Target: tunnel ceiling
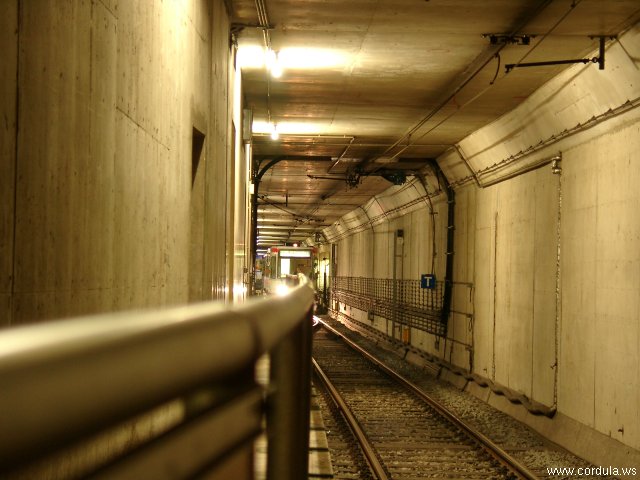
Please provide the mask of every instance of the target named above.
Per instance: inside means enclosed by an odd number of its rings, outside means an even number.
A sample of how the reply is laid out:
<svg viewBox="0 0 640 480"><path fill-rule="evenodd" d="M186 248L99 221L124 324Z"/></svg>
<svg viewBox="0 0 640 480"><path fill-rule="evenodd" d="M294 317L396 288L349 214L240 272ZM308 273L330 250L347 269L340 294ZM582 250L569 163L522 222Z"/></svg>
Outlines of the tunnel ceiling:
<svg viewBox="0 0 640 480"><path fill-rule="evenodd" d="M234 0L230 2L243 77L244 107L252 110L254 125L252 141L255 165L264 171L259 185L258 246L302 240L334 222L406 176L429 172L428 162L449 149L466 136L517 106L541 85L570 65L555 65L513 69L507 74L505 64L588 58L598 54L599 36L613 37L638 21L640 8L636 0L553 0L537 1L489 0L482 2L463 0ZM274 79L255 52L269 43L277 54L283 75ZM268 122L277 125L279 140L270 138ZM280 160L267 170L264 166L276 159Z"/></svg>

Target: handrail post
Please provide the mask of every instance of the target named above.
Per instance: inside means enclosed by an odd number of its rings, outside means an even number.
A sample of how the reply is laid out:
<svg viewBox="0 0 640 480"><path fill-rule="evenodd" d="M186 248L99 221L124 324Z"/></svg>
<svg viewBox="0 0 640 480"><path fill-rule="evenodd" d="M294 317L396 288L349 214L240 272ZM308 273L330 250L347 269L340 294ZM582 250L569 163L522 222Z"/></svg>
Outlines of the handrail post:
<svg viewBox="0 0 640 480"><path fill-rule="evenodd" d="M312 309L306 314L307 318L272 351L270 361L271 366L270 377L270 384L273 389L269 396L267 410L267 435L268 443L267 466L267 480L298 480L307 478L308 472L311 379L312 317Z"/></svg>

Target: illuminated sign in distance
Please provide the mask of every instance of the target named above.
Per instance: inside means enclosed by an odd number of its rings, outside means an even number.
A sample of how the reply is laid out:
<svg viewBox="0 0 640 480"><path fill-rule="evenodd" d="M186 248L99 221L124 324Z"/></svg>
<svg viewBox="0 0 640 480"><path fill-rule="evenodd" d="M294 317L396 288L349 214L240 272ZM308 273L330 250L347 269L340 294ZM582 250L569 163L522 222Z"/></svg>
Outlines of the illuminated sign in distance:
<svg viewBox="0 0 640 480"><path fill-rule="evenodd" d="M279 254L280 252L280 257L285 257L306 258L310 258L311 256L311 251L309 250L288 250L280 249Z"/></svg>

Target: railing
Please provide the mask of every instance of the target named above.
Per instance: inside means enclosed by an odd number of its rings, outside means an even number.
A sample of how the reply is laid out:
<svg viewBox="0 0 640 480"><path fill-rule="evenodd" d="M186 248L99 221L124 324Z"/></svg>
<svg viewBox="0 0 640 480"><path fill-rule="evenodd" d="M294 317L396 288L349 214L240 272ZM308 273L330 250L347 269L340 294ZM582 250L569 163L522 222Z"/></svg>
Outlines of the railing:
<svg viewBox="0 0 640 480"><path fill-rule="evenodd" d="M441 336L446 336L447 326L442 320L444 286L442 282L437 282L435 289L426 289L420 288L420 280L402 280L356 277L334 277L331 294L334 300L364 311L389 319L401 324Z"/></svg>
<svg viewBox="0 0 640 480"><path fill-rule="evenodd" d="M262 430L266 416L268 479L298 480L307 476L308 455L312 290L306 283L285 296L251 301L231 309L213 302L155 311L111 314L10 329L0 333L0 478L9 478L133 478L173 479L184 478L253 478L253 440ZM270 374L268 393L255 382L255 364L269 352Z"/></svg>

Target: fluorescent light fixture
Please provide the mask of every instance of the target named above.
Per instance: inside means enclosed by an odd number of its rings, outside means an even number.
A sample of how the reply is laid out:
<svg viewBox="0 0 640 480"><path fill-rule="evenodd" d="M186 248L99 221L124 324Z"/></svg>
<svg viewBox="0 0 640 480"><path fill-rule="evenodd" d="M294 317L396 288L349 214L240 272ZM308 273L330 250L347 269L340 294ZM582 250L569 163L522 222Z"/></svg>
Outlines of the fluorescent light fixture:
<svg viewBox="0 0 640 480"><path fill-rule="evenodd" d="M267 54L267 70L271 73L272 77L276 78L280 78L283 73L283 69L278 57L278 54L272 50L268 50L266 56Z"/></svg>
<svg viewBox="0 0 640 480"><path fill-rule="evenodd" d="M267 70L271 70L277 63L278 61L277 55L275 51L271 49L269 49L265 51L265 63Z"/></svg>
<svg viewBox="0 0 640 480"><path fill-rule="evenodd" d="M350 63L348 56L338 51L330 49L298 47L284 47L277 53L271 49L267 50L264 47L256 45L241 45L238 50L238 65L242 68L256 69L265 67L275 76L279 69L280 75L283 69L315 69L340 68Z"/></svg>
<svg viewBox="0 0 640 480"><path fill-rule="evenodd" d="M242 68L251 68L256 69L265 67L265 51L263 47L255 45L245 45L240 47L239 47L237 55L237 63Z"/></svg>
<svg viewBox="0 0 640 480"><path fill-rule="evenodd" d="M321 135L326 127L323 127L319 124L311 122L302 122L284 121L277 124L277 130L279 134L289 134L293 135L297 134L308 135ZM252 133L257 134L271 134L273 131L273 126L270 122L264 121L254 120L252 126Z"/></svg>
<svg viewBox="0 0 640 480"><path fill-rule="evenodd" d="M270 70L272 77L276 78L280 78L282 76L283 72L282 68L279 63L276 62L271 68Z"/></svg>
<svg viewBox="0 0 640 480"><path fill-rule="evenodd" d="M257 46L248 45L246 46L242 46L238 49L237 60L237 64L242 68L257 69L266 67L267 71L269 71L274 78L279 78L283 72L283 66L279 60L279 56L273 49L267 49Z"/></svg>
<svg viewBox="0 0 640 480"><path fill-rule="evenodd" d="M283 68L290 69L313 69L334 68L344 66L347 62L346 56L339 52L331 49L313 48L288 47L281 49L278 58L279 63Z"/></svg>

